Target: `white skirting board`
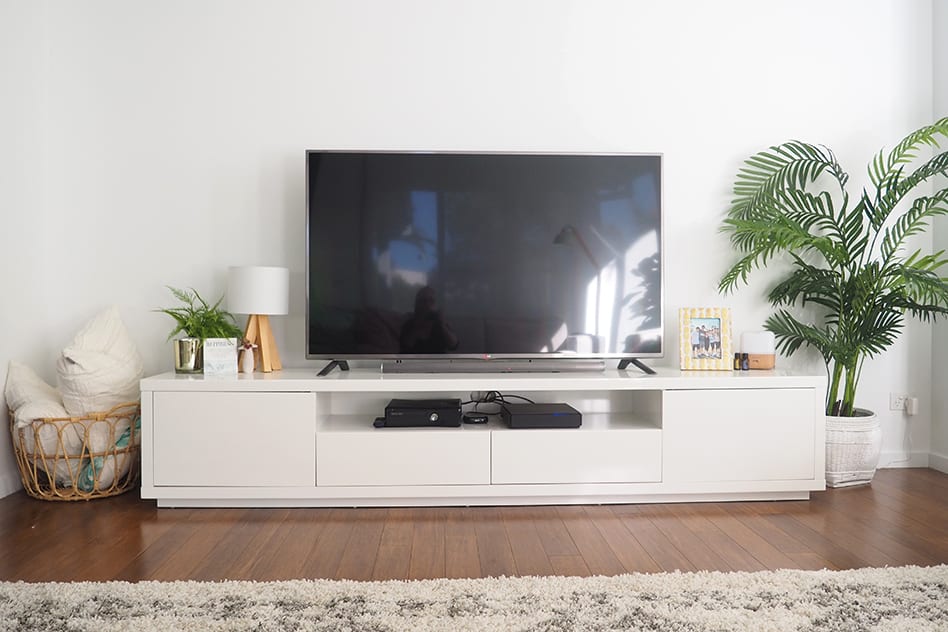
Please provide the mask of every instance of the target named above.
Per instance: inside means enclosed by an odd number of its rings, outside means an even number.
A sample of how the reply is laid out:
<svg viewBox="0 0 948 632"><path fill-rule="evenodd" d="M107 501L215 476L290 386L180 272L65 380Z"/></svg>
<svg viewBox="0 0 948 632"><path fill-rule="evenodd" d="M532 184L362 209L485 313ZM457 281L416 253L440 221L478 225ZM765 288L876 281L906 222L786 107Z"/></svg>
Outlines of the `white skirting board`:
<svg viewBox="0 0 948 632"><path fill-rule="evenodd" d="M22 487L22 483L17 472L15 472L0 476L0 498L10 495L19 491Z"/></svg>
<svg viewBox="0 0 948 632"><path fill-rule="evenodd" d="M895 451L881 453L878 466L880 469L895 468L904 468L929 467L930 455L925 452L914 452L908 453Z"/></svg>
<svg viewBox="0 0 948 632"><path fill-rule="evenodd" d="M948 474L948 456L934 453L930 453L929 458L928 467Z"/></svg>

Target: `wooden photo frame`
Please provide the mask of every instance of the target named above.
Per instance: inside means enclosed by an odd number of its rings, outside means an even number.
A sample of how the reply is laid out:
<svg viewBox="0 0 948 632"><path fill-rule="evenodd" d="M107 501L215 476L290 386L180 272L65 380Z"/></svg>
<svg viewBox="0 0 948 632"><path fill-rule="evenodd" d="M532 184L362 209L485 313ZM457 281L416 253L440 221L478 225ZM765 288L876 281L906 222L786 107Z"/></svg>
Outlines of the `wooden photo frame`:
<svg viewBox="0 0 948 632"><path fill-rule="evenodd" d="M715 307L696 307L694 308L680 308L679 313L679 334L680 368L684 370L733 370L731 326L731 312L729 308Z"/></svg>

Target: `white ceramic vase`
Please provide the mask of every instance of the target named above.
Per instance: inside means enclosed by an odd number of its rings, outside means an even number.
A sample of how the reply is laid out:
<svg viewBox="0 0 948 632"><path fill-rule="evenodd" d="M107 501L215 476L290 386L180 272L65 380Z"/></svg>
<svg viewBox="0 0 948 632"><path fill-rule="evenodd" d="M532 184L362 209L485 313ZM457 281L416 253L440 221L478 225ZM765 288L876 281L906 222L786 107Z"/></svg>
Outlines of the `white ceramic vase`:
<svg viewBox="0 0 948 632"><path fill-rule="evenodd" d="M826 416L826 484L830 487L843 487L870 483L878 464L881 447L881 422L874 412L862 409L856 409L857 416L849 417Z"/></svg>
<svg viewBox="0 0 948 632"><path fill-rule="evenodd" d="M240 372L250 374L254 373L255 365L253 349L249 349L241 348L240 353Z"/></svg>

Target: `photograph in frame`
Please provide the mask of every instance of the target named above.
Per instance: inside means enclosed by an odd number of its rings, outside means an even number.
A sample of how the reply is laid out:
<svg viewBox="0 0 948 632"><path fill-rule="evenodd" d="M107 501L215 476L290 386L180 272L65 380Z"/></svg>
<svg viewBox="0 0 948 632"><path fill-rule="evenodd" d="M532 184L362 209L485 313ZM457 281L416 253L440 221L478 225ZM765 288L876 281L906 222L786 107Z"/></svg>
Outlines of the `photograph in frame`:
<svg viewBox="0 0 948 632"><path fill-rule="evenodd" d="M679 309L679 328L680 368L684 370L732 370L733 364L730 309L719 307L694 307Z"/></svg>

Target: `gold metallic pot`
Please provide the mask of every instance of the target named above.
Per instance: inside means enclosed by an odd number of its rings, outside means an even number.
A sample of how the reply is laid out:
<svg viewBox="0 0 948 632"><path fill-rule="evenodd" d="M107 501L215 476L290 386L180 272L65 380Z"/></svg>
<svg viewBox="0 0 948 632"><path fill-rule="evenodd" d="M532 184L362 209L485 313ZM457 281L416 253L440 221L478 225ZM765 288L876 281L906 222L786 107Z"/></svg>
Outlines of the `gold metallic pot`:
<svg viewBox="0 0 948 632"><path fill-rule="evenodd" d="M175 369L175 373L181 373L190 374L203 372L203 341L198 338L181 338L173 341Z"/></svg>

